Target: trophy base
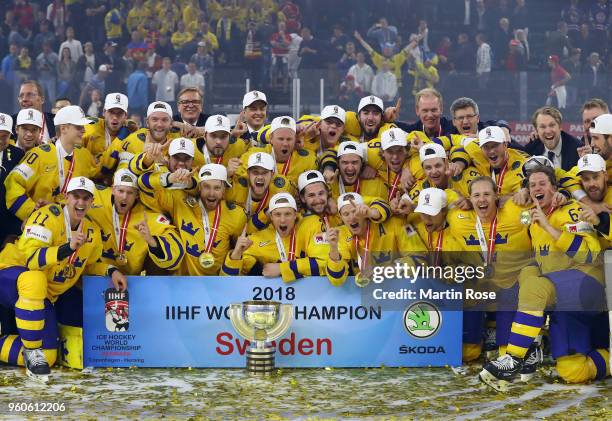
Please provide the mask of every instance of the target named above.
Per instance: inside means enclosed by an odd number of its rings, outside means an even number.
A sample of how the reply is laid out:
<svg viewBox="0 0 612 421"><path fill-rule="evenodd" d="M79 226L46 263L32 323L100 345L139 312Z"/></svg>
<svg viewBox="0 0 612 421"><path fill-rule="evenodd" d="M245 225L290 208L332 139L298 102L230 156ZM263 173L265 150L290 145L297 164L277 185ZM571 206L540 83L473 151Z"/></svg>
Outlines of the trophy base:
<svg viewBox="0 0 612 421"><path fill-rule="evenodd" d="M250 374L260 376L268 376L273 374L275 370L275 349L270 347L259 348L253 347L248 349L247 350L247 370Z"/></svg>

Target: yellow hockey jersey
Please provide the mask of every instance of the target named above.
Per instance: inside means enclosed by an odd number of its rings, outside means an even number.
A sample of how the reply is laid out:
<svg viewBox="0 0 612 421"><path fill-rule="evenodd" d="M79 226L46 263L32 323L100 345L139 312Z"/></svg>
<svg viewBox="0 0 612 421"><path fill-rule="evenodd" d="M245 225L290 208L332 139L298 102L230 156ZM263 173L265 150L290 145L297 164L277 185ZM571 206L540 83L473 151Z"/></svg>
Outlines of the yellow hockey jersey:
<svg viewBox="0 0 612 421"><path fill-rule="evenodd" d="M104 151L111 146L112 142L116 138L123 140L131 133L127 127L121 127L116 136L112 136L105 128L105 118L99 118L89 117L91 123L84 126L85 128L85 132L83 136L83 142L82 146L89 150L93 157L100 157Z"/></svg>
<svg viewBox="0 0 612 421"><path fill-rule="evenodd" d="M63 182L67 183L69 169L74 161L71 178L82 176L92 178L99 172L93 157L89 151L79 145L75 145L73 153L60 159L62 164L58 164L58 156L56 144L42 144L32 149L25 155L20 164L15 167L8 175L5 181L6 193L6 207L21 220L26 220L36 208L36 201L41 199L52 202L60 203L64 200L61 195L60 174L58 165L62 165L64 177Z"/></svg>
<svg viewBox="0 0 612 421"><path fill-rule="evenodd" d="M276 167L276 174L283 175L297 186L297 180L300 174L308 170L313 170L317 168L316 157L313 153L304 149L297 149L299 150L294 150L289 160L284 163L277 162ZM246 177L249 156L254 153L265 152L273 155L272 149L272 145L267 145L262 148L250 148L246 153L242 155L241 161L241 165L236 173L240 177Z"/></svg>

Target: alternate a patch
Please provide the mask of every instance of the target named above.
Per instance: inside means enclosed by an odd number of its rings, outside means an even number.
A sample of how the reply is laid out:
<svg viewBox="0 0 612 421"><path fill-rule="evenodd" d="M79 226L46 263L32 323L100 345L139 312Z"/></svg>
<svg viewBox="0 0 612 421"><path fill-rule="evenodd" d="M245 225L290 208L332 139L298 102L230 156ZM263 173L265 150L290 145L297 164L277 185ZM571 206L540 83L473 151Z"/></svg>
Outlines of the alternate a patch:
<svg viewBox="0 0 612 421"><path fill-rule="evenodd" d="M50 211L53 215L58 216L60 215L61 211L59 207L55 205L51 205L49 208Z"/></svg>
<svg viewBox="0 0 612 421"><path fill-rule="evenodd" d="M232 210L236 208L236 205L232 202L226 202L226 204L228 208L228 209Z"/></svg>
<svg viewBox="0 0 612 421"><path fill-rule="evenodd" d="M513 162L513 163L511 167L514 170L516 170L521 167L521 163L520 161L517 161Z"/></svg>
<svg viewBox="0 0 612 421"><path fill-rule="evenodd" d="M274 185L279 188L283 188L285 185L285 179L281 177L276 177L274 180Z"/></svg>
<svg viewBox="0 0 612 421"><path fill-rule="evenodd" d="M314 235L313 239L315 244L328 244L327 235L327 233L322 232Z"/></svg>
<svg viewBox="0 0 612 421"><path fill-rule="evenodd" d="M51 148L49 144L44 144L40 146L40 149L45 152L50 152Z"/></svg>
<svg viewBox="0 0 612 421"><path fill-rule="evenodd" d="M156 219L156 222L163 224L170 224L170 220L166 217L164 215L160 214Z"/></svg>
<svg viewBox="0 0 612 421"><path fill-rule="evenodd" d="M408 236L412 236L416 234L417 234L417 232L415 228L410 224L406 224L405 227L405 231Z"/></svg>
<svg viewBox="0 0 612 421"><path fill-rule="evenodd" d="M234 136L230 136L230 138L229 143L232 144L236 143L237 138Z"/></svg>
<svg viewBox="0 0 612 421"><path fill-rule="evenodd" d="M458 175L452 177L452 180L457 182L461 180L463 175L463 173L459 173Z"/></svg>
<svg viewBox="0 0 612 421"><path fill-rule="evenodd" d="M26 238L30 238L50 244L52 237L52 232L48 229L42 226L38 225L30 225L25 227L24 234Z"/></svg>
<svg viewBox="0 0 612 421"><path fill-rule="evenodd" d="M308 151L305 149L298 149L298 155L303 156L308 156Z"/></svg>
<svg viewBox="0 0 612 421"><path fill-rule="evenodd" d="M172 127L170 130L171 133L177 133L181 131L182 130L178 127Z"/></svg>
<svg viewBox="0 0 612 421"><path fill-rule="evenodd" d="M145 141L146 139L146 135L143 133L139 133L138 135L137 133L137 138L142 141Z"/></svg>
<svg viewBox="0 0 612 421"><path fill-rule="evenodd" d="M566 228L567 232L572 233L593 233L594 231L590 224L586 222L582 221L579 222L574 224L566 224Z"/></svg>
<svg viewBox="0 0 612 421"><path fill-rule="evenodd" d="M239 177L238 179L238 183L243 187L247 187L248 185L248 181L243 177Z"/></svg>
<svg viewBox="0 0 612 421"><path fill-rule="evenodd" d="M22 163L18 165L12 170L18 174L26 181L28 181L34 174L34 170L27 165L28 164Z"/></svg>

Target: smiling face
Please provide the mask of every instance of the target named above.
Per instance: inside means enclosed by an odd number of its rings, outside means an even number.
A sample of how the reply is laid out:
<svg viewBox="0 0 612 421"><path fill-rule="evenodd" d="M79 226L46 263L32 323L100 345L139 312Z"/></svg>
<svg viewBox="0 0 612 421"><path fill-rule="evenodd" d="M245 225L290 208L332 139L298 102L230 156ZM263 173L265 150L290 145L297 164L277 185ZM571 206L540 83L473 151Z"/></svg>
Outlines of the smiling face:
<svg viewBox="0 0 612 421"><path fill-rule="evenodd" d="M356 207L350 204L346 204L339 211L342 221L350 230L351 234L356 235L364 235L367 225L367 220L365 216L358 216L356 213Z"/></svg>
<svg viewBox="0 0 612 421"><path fill-rule="evenodd" d="M360 125L363 132L368 136L375 136L379 129L382 123L382 113L380 109L376 106L372 105L368 105L363 108L358 114L359 120Z"/></svg>
<svg viewBox="0 0 612 421"><path fill-rule="evenodd" d="M178 100L178 110L180 115L183 120L187 121L196 122L199 116L202 111L202 97L198 92L194 91L187 91L182 93Z"/></svg>
<svg viewBox="0 0 612 421"><path fill-rule="evenodd" d="M529 193L531 198L534 203L538 203L540 207L544 210L548 209L552 202L553 196L556 191L556 189L546 174L542 172L532 172L529 177Z"/></svg>
<svg viewBox="0 0 612 421"><path fill-rule="evenodd" d="M399 146L392 146L388 148L382 152L383 158L389 169L397 173L401 170L404 163L407 157L408 153L407 148L397 145Z"/></svg>
<svg viewBox="0 0 612 421"><path fill-rule="evenodd" d="M217 157L221 157L224 153L228 146L230 138L230 134L225 131L217 131L213 132L207 132L205 135L206 142L206 146L209 151L213 156Z"/></svg>
<svg viewBox="0 0 612 421"><path fill-rule="evenodd" d="M271 223L274 227L281 237L286 237L290 235L295 225L297 213L293 208L285 207L287 208L278 208L273 210L270 214Z"/></svg>
<svg viewBox="0 0 612 421"><path fill-rule="evenodd" d="M246 121L249 126L255 130L259 129L263 126L266 119L267 113L267 104L263 101L255 101L245 108Z"/></svg>
<svg viewBox="0 0 612 421"><path fill-rule="evenodd" d="M448 181L448 176L446 175L446 171L448 167L446 160L442 158L432 158L425 160L422 164L423 169L427 178L434 187L441 188L443 189L447 187Z"/></svg>
<svg viewBox="0 0 612 421"><path fill-rule="evenodd" d="M559 124L552 116L544 114L539 114L536 119L536 128L538 136L541 140L547 149L551 150L555 148L559 142L561 137L561 128Z"/></svg>
<svg viewBox="0 0 612 421"><path fill-rule="evenodd" d="M44 102L44 98L38 90L37 86L31 83L21 85L18 98L20 107L22 109L29 108L33 108L39 111L42 111L42 106Z"/></svg>
<svg viewBox="0 0 612 421"><path fill-rule="evenodd" d="M205 207L207 211L214 210L223 198L224 196L226 183L220 180L208 180L201 182L199 187L200 191L200 198Z"/></svg>
<svg viewBox="0 0 612 421"><path fill-rule="evenodd" d="M35 125L27 124L22 124L16 128L17 136L17 143L19 147L25 151L32 149L36 144L40 137L41 128Z"/></svg>
<svg viewBox="0 0 612 421"><path fill-rule="evenodd" d="M321 138L324 143L327 147L332 147L337 144L344 129L344 123L340 120L334 117L330 117L321 121L320 130Z"/></svg>
<svg viewBox="0 0 612 421"><path fill-rule="evenodd" d="M592 108L585 108L582 114L583 129L586 136L590 136L590 126L592 121L597 117L607 112L603 109L598 107L594 107Z"/></svg>
<svg viewBox="0 0 612 421"><path fill-rule="evenodd" d="M315 214L320 215L324 213L325 211L329 196L327 188L325 184L321 182L317 182L306 186L301 193L301 197L302 201L306 206L306 208L314 212Z"/></svg>
<svg viewBox="0 0 612 421"><path fill-rule="evenodd" d="M93 195L85 190L74 190L66 195L66 206L68 207L68 211L70 219L72 224L78 224L85 216L87 212L91 206L93 202Z"/></svg>
<svg viewBox="0 0 612 421"><path fill-rule="evenodd" d="M505 142L492 142L492 141L484 144L481 148L482 152L492 168L497 169L502 169L507 160L507 146Z"/></svg>
<svg viewBox="0 0 612 421"><path fill-rule="evenodd" d="M296 135L294 131L288 128L279 128L273 132L271 138L270 142L274 150L275 156L277 162L284 163L288 161L292 154L294 150L296 138Z"/></svg>
<svg viewBox="0 0 612 421"><path fill-rule="evenodd" d="M444 226L446 218L446 210L442 210L436 215L430 215L423 213L419 213L420 218L423 223L425 228L428 233L431 233L438 230Z"/></svg>
<svg viewBox="0 0 612 421"><path fill-rule="evenodd" d="M595 134L591 134L591 144L594 153L598 153L605 160L612 158L612 135Z"/></svg>
<svg viewBox="0 0 612 421"><path fill-rule="evenodd" d="M340 174L342 180L345 185L352 185L357 182L361 172L362 166L362 160L360 156L356 154L347 154L341 156L338 160L338 166Z"/></svg>
<svg viewBox="0 0 612 421"><path fill-rule="evenodd" d="M264 195L270 184L271 180L273 176L273 172L261 167L256 166L248 169L248 180L252 195L256 199L261 199Z"/></svg>
<svg viewBox="0 0 612 421"><path fill-rule="evenodd" d="M482 220L490 222L494 217L497 211L497 200L498 196L492 183L488 181L481 180L481 181L472 181L470 188L471 191L469 199L476 213Z"/></svg>
<svg viewBox="0 0 612 421"><path fill-rule="evenodd" d="M584 171L580 173L581 183L585 191L590 199L595 202L599 202L603 201L607 189L608 175L606 171L595 172L589 171Z"/></svg>
<svg viewBox="0 0 612 421"><path fill-rule="evenodd" d="M440 99L433 95L429 95L427 96L421 96L416 105L416 113L423 125L426 131L430 131L437 130L440 126L440 121L442 110Z"/></svg>
<svg viewBox="0 0 612 421"><path fill-rule="evenodd" d="M151 136L156 142L160 142L164 141L171 128L172 124L172 120L170 116L166 113L161 111L156 111L150 115L147 119L147 125L149 129Z"/></svg>
<svg viewBox="0 0 612 421"><path fill-rule="evenodd" d="M136 202L138 198L138 192L137 188L125 186L112 186L112 194L115 208L118 214L124 214L129 211L133 207Z"/></svg>
<svg viewBox="0 0 612 421"><path fill-rule="evenodd" d="M191 170L193 163L193 157L187 154L183 153L177 153L169 157L168 166L171 173L179 169L184 169Z"/></svg>

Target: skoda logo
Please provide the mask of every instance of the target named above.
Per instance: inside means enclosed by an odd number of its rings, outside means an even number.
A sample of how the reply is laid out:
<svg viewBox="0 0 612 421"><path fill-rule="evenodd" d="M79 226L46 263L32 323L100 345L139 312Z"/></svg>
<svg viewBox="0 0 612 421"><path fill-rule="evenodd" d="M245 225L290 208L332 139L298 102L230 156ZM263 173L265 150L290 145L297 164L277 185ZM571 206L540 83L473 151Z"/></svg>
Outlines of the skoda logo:
<svg viewBox="0 0 612 421"><path fill-rule="evenodd" d="M412 336L418 339L424 339L432 337L439 329L442 323L442 316L440 311L432 304L427 302L421 301L422 302L417 302L409 306L404 313L403 321L406 331Z"/></svg>

